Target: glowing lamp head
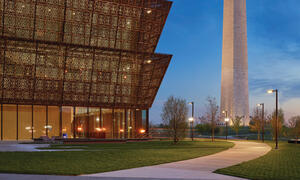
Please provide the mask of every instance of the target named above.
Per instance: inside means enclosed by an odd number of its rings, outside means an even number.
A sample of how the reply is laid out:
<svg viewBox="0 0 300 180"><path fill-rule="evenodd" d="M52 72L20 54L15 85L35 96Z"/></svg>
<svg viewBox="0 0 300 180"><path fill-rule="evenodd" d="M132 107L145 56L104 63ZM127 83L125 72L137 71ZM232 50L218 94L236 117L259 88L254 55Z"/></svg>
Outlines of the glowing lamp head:
<svg viewBox="0 0 300 180"><path fill-rule="evenodd" d="M225 118L225 122L229 122L230 119L229 118Z"/></svg>
<svg viewBox="0 0 300 180"><path fill-rule="evenodd" d="M194 120L193 116L192 118L191 116L189 119L190 122L193 122Z"/></svg>
<svg viewBox="0 0 300 180"><path fill-rule="evenodd" d="M153 10L147 10L147 14L150 14L152 11Z"/></svg>
<svg viewBox="0 0 300 180"><path fill-rule="evenodd" d="M98 123L100 121L99 117L97 117L96 120Z"/></svg>
<svg viewBox="0 0 300 180"><path fill-rule="evenodd" d="M82 128L80 127L77 128L78 131L82 131Z"/></svg>
<svg viewBox="0 0 300 180"><path fill-rule="evenodd" d="M268 90L267 93L272 94L274 91L275 90Z"/></svg>
<svg viewBox="0 0 300 180"><path fill-rule="evenodd" d="M143 129L142 128L139 132L143 134L143 133L147 132Z"/></svg>
<svg viewBox="0 0 300 180"><path fill-rule="evenodd" d="M123 133L124 131L124 129L120 129L120 132Z"/></svg>

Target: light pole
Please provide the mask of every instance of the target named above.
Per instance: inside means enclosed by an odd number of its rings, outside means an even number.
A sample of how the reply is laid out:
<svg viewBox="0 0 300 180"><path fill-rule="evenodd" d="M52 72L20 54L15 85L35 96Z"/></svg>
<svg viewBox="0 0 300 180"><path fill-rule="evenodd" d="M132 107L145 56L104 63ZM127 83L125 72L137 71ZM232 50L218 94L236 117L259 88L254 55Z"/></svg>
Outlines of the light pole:
<svg viewBox="0 0 300 180"><path fill-rule="evenodd" d="M261 134L262 138L262 142L264 142L264 127L265 123L264 118L264 103L257 104L259 105L257 106L262 107L262 120L261 118L262 122L262 133Z"/></svg>
<svg viewBox="0 0 300 180"><path fill-rule="evenodd" d="M194 116L194 102L192 101L193 102L188 103L192 105L192 117L189 118L190 124L191 134L191 138L193 142L193 136L194 136L193 132L193 128Z"/></svg>
<svg viewBox="0 0 300 180"><path fill-rule="evenodd" d="M268 90L268 94L269 92L270 94L275 92L276 94L276 110L275 114L276 118L276 130L275 135L276 145L275 149L278 149L278 89L274 89L272 90Z"/></svg>
<svg viewBox="0 0 300 180"><path fill-rule="evenodd" d="M224 121L225 119L226 133L226 141L228 138L227 139L228 133L228 121L229 123L228 112L225 110L221 112L224 114L225 114L225 118Z"/></svg>

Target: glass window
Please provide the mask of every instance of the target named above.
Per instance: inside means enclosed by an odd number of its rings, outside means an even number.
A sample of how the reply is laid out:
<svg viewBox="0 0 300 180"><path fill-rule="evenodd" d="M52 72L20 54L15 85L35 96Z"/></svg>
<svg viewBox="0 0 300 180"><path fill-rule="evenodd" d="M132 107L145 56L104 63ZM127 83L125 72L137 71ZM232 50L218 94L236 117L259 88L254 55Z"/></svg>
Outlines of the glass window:
<svg viewBox="0 0 300 180"><path fill-rule="evenodd" d="M125 124L125 110L123 109L115 109L114 112L114 138L124 138Z"/></svg>
<svg viewBox="0 0 300 180"><path fill-rule="evenodd" d="M73 114L73 107L69 107L68 105L68 107L64 106L63 108L62 106L62 132L63 136L67 138L71 138L73 137L72 130Z"/></svg>
<svg viewBox="0 0 300 180"><path fill-rule="evenodd" d="M97 138L104 138L103 135L102 128L101 130L100 113L100 108L89 108L89 127L90 137Z"/></svg>
<svg viewBox="0 0 300 180"><path fill-rule="evenodd" d="M50 138L54 136L59 136L59 126L60 114L59 107L55 106L48 106L48 135Z"/></svg>
<svg viewBox="0 0 300 180"><path fill-rule="evenodd" d="M88 137L88 108L84 107L76 107L75 119L75 123L76 137Z"/></svg>
<svg viewBox="0 0 300 180"><path fill-rule="evenodd" d="M40 138L42 136L46 136L46 106L34 106L33 123L34 121L33 126L34 138Z"/></svg>
<svg viewBox="0 0 300 180"><path fill-rule="evenodd" d="M24 140L31 139L32 137L32 106L30 105L19 105L18 108L18 124L19 122L18 129L18 135L20 140Z"/></svg>
<svg viewBox="0 0 300 180"><path fill-rule="evenodd" d="M16 105L3 105L3 139L6 140L16 140L17 136L16 138L17 123Z"/></svg>
<svg viewBox="0 0 300 180"><path fill-rule="evenodd" d="M112 137L113 132L112 119L112 109L102 109L102 118L101 120L102 124L102 128L105 133L105 138L112 138L113 136Z"/></svg>

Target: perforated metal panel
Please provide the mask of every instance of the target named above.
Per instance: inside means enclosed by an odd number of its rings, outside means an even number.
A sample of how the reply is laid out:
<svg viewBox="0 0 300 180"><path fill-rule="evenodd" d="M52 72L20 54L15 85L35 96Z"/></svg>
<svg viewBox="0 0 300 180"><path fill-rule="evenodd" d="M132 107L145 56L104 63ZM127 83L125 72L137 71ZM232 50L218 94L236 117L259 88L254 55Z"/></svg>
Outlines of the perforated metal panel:
<svg viewBox="0 0 300 180"><path fill-rule="evenodd" d="M2 103L23 104L90 106L134 108L150 108L166 71L172 56L154 53L160 35L171 6L171 2L163 0L40 0L0 0L1 19L0 62L0 75Z"/></svg>

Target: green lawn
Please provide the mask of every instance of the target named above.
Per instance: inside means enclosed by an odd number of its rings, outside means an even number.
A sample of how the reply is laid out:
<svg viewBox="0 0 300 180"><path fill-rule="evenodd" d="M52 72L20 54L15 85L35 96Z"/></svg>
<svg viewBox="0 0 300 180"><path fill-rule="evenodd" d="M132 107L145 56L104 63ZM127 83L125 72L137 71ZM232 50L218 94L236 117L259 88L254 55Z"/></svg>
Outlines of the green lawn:
<svg viewBox="0 0 300 180"><path fill-rule="evenodd" d="M295 179L300 180L300 144L289 144L286 142L280 142L278 151L274 149L274 142L267 142L273 149L266 155L257 159L226 168L222 169L216 171L217 173L241 177L250 179L263 180L290 180Z"/></svg>
<svg viewBox="0 0 300 180"><path fill-rule="evenodd" d="M5 173L18 173L41 174L74 175L94 173L104 172L139 167L189 159L216 153L227 149L233 146L233 143L221 141L215 142L214 143L207 141L182 141L175 145L169 141L154 141L150 142L133 142L121 144L102 144L67 145L71 148L77 148L82 145L85 151L53 152L0 152L0 172ZM56 145L52 148L66 148L66 145Z"/></svg>

